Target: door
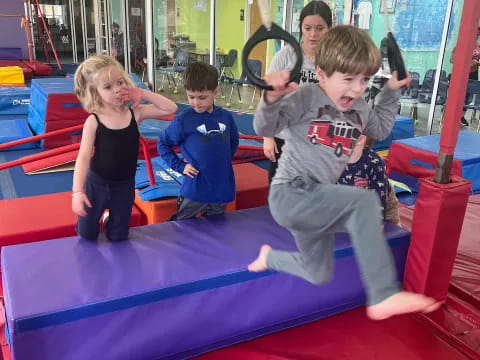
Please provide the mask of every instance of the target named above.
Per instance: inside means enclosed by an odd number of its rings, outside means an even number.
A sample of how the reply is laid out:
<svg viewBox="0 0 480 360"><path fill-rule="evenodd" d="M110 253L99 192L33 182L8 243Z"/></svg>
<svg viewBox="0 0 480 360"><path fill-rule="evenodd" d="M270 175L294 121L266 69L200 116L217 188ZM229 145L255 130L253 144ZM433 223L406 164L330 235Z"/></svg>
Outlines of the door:
<svg viewBox="0 0 480 360"><path fill-rule="evenodd" d="M260 12L258 6L257 1L254 1L253 4L249 5L250 9L249 13L250 15L249 38L253 35L262 24ZM262 74L265 74L265 69L267 49L267 42L263 41L255 46L252 50L249 56L249 59L253 59L260 60L262 64Z"/></svg>
<svg viewBox="0 0 480 360"><path fill-rule="evenodd" d="M110 38L111 40L110 34L111 34L109 18L110 19L109 11L110 9L109 3L108 5L109 0L93 0L94 20L95 41L96 49L96 54L101 54L106 55L110 54Z"/></svg>
<svg viewBox="0 0 480 360"><path fill-rule="evenodd" d="M146 38L145 15L145 0L127 0L127 8L126 21L128 30L129 56L130 67L131 72L134 72L141 76L143 76L146 70Z"/></svg>
<svg viewBox="0 0 480 360"><path fill-rule="evenodd" d="M73 58L73 51L72 42L74 38L71 25L72 25L71 5L69 0L59 0L53 5L46 1L32 1L30 11L32 22L33 43L35 44L35 55L38 60L49 63L56 62L54 50L61 62L72 62Z"/></svg>

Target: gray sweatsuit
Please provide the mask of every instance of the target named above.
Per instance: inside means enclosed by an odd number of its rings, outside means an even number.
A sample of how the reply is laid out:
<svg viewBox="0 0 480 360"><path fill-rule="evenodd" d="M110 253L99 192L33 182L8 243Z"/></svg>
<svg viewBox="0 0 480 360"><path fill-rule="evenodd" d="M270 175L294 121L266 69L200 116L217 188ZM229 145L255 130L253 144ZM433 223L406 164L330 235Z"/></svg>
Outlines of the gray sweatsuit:
<svg viewBox="0 0 480 360"><path fill-rule="evenodd" d="M355 142L361 134L377 139L384 139L389 135L395 119L400 92L391 90L386 87L380 92L375 109L371 109L363 99L358 100L348 112L339 112L318 85L310 83L302 85L276 103L267 104L262 98L254 116L254 128L259 136L273 137L281 131L285 142L277 171L270 189L269 204L272 215L279 224L290 230L294 237L299 251L291 252L272 250L267 257L268 268L296 275L316 284L322 284L330 279L333 269L334 232L346 232L350 233L366 289L369 304L374 304L399 291L391 254L383 235L381 209L378 197L374 191L336 184L347 163Z"/></svg>

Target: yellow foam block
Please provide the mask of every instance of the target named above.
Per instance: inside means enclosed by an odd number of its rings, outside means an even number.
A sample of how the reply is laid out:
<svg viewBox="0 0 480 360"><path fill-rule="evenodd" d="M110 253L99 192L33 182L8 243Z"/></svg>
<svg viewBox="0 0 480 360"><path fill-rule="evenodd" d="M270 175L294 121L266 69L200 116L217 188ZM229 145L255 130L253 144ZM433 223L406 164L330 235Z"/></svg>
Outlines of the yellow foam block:
<svg viewBox="0 0 480 360"><path fill-rule="evenodd" d="M22 69L18 66L5 66L0 68L0 86L24 86L25 84L24 75Z"/></svg>

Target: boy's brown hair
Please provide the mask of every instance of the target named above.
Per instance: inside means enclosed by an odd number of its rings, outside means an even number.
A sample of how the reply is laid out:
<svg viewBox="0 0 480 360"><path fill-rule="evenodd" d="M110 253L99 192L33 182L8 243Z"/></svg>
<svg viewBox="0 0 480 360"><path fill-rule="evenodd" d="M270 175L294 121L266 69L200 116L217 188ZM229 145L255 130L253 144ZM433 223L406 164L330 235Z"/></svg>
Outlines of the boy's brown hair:
<svg viewBox="0 0 480 360"><path fill-rule="evenodd" d="M349 25L337 25L330 29L322 36L317 45L315 60L316 65L325 72L328 77L337 72L356 75L363 74L370 76L374 75L378 70L381 64L381 56L380 51L365 31Z"/></svg>
<svg viewBox="0 0 480 360"><path fill-rule="evenodd" d="M193 62L188 64L185 70L184 75L184 86L186 90L195 91L200 91L207 90L214 91L218 86L218 73L217 69L213 66L209 64L202 62Z"/></svg>

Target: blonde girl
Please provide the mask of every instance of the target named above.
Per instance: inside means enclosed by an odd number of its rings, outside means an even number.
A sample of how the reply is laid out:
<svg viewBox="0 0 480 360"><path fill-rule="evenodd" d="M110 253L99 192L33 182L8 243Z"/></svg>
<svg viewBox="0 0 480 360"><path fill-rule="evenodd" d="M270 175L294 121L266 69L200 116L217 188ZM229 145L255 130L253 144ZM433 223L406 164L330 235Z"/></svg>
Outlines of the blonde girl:
<svg viewBox="0 0 480 360"><path fill-rule="evenodd" d="M106 236L111 242L127 239L132 206L134 198L134 184L139 144L138 124L146 118L156 118L176 112L177 105L163 96L135 87L123 68L113 57L101 55L90 57L79 66L75 74L75 92L83 106L91 115L85 120L79 153L77 157L74 171L72 201L72 210L78 215L77 230L78 234L85 239L95 241L98 236L100 218L107 208L109 212L109 220L105 227ZM149 101L149 105L139 105L142 100ZM130 102L134 103L132 107L126 105Z"/></svg>

